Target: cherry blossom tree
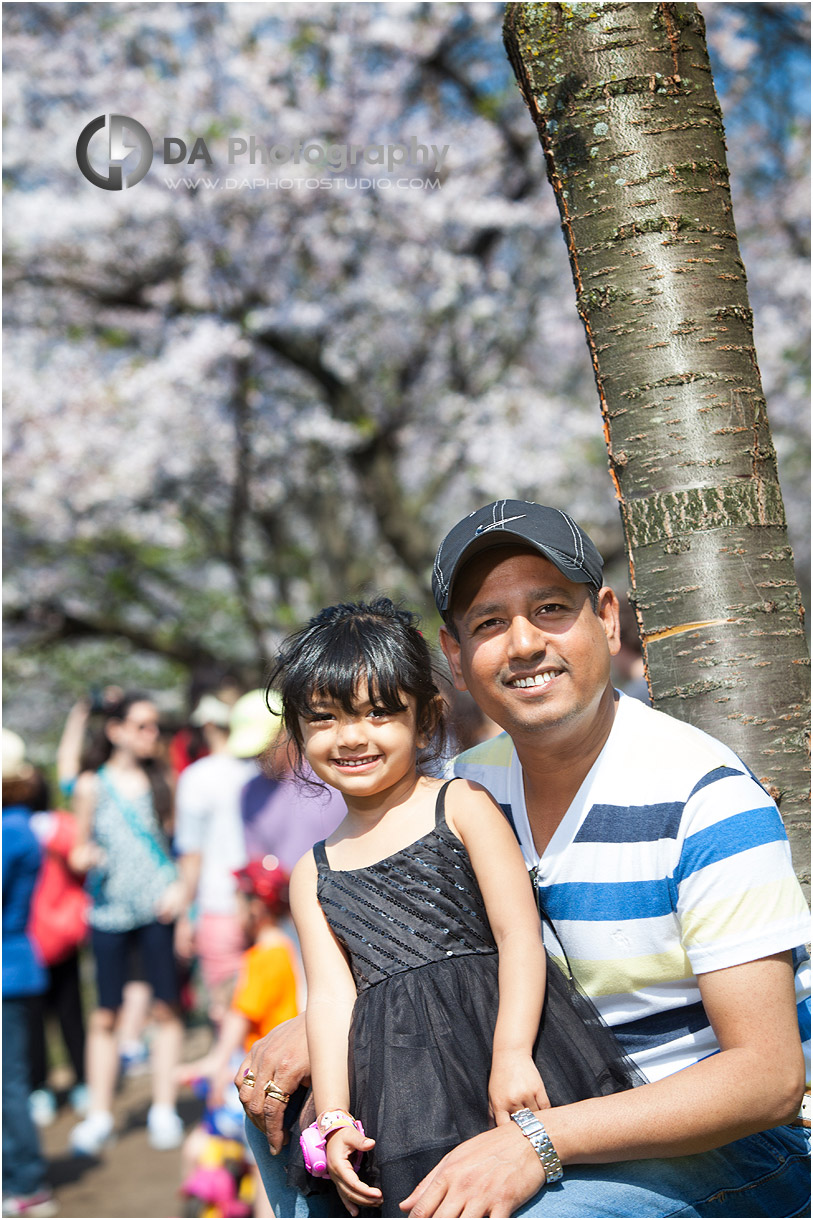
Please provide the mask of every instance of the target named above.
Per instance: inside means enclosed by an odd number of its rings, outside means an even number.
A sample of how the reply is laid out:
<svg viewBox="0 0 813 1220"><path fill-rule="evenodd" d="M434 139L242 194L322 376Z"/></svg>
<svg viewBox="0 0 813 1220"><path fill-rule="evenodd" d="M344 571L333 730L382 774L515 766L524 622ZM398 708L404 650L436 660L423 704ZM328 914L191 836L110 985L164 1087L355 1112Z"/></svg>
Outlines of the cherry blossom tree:
<svg viewBox="0 0 813 1220"><path fill-rule="evenodd" d="M6 362L5 421L7 711L23 729L47 739L76 686L132 673L158 686L222 660L254 682L279 634L323 602L371 589L389 589L432 614L427 581L435 544L450 520L499 494L567 505L590 529L623 584L623 544L554 202L500 40L501 6L493 4L17 4L4 8ZM759 258L751 283L757 335L773 351L764 375L778 386L777 449L793 472L785 488L798 554L807 527L803 422L806 298L804 236L804 107L796 98L780 135L787 178L758 186L749 137L740 172L750 194L741 238L747 259L750 228ZM90 121L115 112L144 125L156 151L145 178L123 191L100 190L80 174L74 149ZM441 165L417 151L403 168L364 160L360 168L228 161L229 139L265 145L446 148ZM763 62L760 22L719 13L708 21L735 73ZM164 140L185 144L187 159L163 165ZM210 157L187 161L200 139Z"/></svg>

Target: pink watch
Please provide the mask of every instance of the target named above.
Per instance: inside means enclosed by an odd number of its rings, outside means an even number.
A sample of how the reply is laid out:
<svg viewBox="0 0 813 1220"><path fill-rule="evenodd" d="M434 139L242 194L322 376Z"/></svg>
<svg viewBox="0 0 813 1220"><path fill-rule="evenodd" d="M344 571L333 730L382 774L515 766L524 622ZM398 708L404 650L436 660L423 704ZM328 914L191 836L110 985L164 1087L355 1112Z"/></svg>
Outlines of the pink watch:
<svg viewBox="0 0 813 1220"><path fill-rule="evenodd" d="M335 1121L329 1125L324 1120L334 1115L322 1115L322 1123L325 1128L324 1135L319 1124L315 1122L301 1132L300 1143L306 1169L313 1177L326 1178L330 1176L327 1166L326 1151L326 1136L341 1127L352 1125L346 1121ZM352 1158L353 1169L358 1170L362 1159L362 1152L358 1151ZM364 1137L364 1131L361 1121L353 1119L352 1124ZM342 1118L351 1118L342 1111Z"/></svg>

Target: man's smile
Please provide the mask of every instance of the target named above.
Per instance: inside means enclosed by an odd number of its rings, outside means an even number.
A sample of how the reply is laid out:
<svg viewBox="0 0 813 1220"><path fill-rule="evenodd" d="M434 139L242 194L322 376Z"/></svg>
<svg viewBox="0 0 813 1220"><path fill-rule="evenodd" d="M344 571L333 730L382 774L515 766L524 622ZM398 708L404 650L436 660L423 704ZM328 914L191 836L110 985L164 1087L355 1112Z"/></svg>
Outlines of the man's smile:
<svg viewBox="0 0 813 1220"><path fill-rule="evenodd" d="M561 674L560 670L547 669L536 673L512 678L507 680L506 684L510 689L545 688Z"/></svg>

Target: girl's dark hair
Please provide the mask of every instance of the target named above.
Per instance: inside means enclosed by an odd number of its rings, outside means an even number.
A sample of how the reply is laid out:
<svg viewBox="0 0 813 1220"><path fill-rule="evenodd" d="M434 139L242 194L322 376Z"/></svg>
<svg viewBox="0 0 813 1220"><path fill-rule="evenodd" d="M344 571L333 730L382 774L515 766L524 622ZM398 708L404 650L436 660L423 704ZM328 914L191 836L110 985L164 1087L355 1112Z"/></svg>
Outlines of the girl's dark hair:
<svg viewBox="0 0 813 1220"><path fill-rule="evenodd" d="M120 700L104 707L102 725L87 750L82 762L82 769L98 771L112 754L113 746L105 730L110 721L124 721L133 707L139 703L155 703L149 694L132 690L124 694ZM156 758L139 760L150 785L155 809L162 828L168 832L172 813L172 793L161 762Z"/></svg>
<svg viewBox="0 0 813 1220"><path fill-rule="evenodd" d="M267 699L273 689L281 695L283 720L294 749L293 770L301 778L305 778L303 744L299 720L313 713L314 698L325 697L337 702L348 714L357 710L356 695L359 679L366 679L371 701L391 713L405 710L404 694L416 700L416 727L429 743L419 754L419 764L424 767L442 756L445 738L442 697L436 684L431 651L417 626L418 616L395 606L389 598L379 597L367 603L340 604L326 608L283 642L268 680Z"/></svg>

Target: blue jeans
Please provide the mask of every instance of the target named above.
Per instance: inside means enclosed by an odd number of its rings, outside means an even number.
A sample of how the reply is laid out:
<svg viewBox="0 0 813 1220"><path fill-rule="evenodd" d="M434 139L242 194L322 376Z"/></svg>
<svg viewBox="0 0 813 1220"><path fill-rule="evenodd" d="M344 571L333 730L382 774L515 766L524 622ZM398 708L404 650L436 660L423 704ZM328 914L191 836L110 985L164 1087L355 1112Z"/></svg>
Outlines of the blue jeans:
<svg viewBox="0 0 813 1220"><path fill-rule="evenodd" d="M40 1151L38 1134L28 1110L28 1099L30 1090L28 1040L28 997L2 998L2 1197L34 1194L45 1187L45 1163Z"/></svg>
<svg viewBox="0 0 813 1220"><path fill-rule="evenodd" d="M800 1128L782 1127L745 1138L710 1152L689 1157L645 1160L601 1165L568 1165L561 1183L543 1189L514 1214L519 1217L623 1218L653 1217L786 1217L810 1215L809 1131ZM326 1200L318 1195L308 1199L286 1185L287 1149L277 1157L270 1156L265 1137L247 1120L247 1133L276 1217L327 1217Z"/></svg>

